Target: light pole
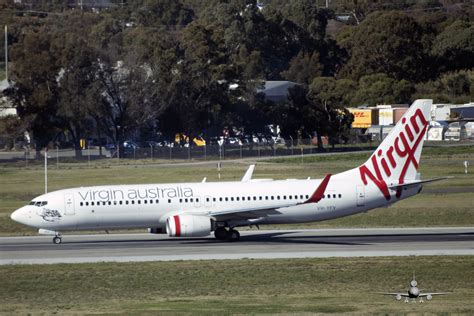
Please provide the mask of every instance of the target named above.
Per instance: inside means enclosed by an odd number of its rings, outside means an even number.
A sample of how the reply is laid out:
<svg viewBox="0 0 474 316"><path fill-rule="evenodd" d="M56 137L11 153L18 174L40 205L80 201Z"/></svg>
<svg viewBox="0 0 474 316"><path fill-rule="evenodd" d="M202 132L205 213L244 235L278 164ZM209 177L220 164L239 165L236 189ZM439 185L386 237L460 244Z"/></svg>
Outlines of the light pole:
<svg viewBox="0 0 474 316"><path fill-rule="evenodd" d="M45 195L48 191L48 176L47 169L48 171L47 165L48 161L47 160L48 158L47 153L48 155L47 149L49 148L45 147L44 154L44 164L45 186Z"/></svg>
<svg viewBox="0 0 474 316"><path fill-rule="evenodd" d="M8 83L8 28L6 24L4 29L5 31L5 78Z"/></svg>

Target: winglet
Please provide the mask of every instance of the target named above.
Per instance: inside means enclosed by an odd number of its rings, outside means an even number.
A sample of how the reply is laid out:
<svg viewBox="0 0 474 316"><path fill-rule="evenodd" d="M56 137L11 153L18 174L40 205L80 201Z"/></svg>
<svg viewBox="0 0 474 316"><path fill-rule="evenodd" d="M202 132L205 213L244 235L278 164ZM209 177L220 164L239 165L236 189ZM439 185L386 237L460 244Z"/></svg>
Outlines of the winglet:
<svg viewBox="0 0 474 316"><path fill-rule="evenodd" d="M331 176L331 174L327 174L318 187L314 192L310 198L304 202L302 203L305 204L312 203L316 203L320 201L323 197L330 178Z"/></svg>
<svg viewBox="0 0 474 316"><path fill-rule="evenodd" d="M255 168L255 164L251 165L250 165L243 177L242 176L241 182L246 182L251 180L253 173L253 172Z"/></svg>

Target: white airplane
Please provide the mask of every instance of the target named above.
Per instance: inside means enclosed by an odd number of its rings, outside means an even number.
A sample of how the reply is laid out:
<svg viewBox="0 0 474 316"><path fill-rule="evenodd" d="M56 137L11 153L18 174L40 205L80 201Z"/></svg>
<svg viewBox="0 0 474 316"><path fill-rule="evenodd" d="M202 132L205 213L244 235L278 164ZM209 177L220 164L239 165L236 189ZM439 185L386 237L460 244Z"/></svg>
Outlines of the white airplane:
<svg viewBox="0 0 474 316"><path fill-rule="evenodd" d="M96 186L65 189L38 196L27 205L13 212L10 217L15 221L39 229L39 233L54 235L53 242L57 244L61 243L60 231L73 230L101 230L139 228L149 228L150 233L166 233L172 237L202 237L213 233L218 240L238 241L241 234L234 228L253 225L296 223L322 221L364 212L375 208L387 206L398 201L420 193L423 183L440 179L421 180L417 172L424 138L427 129L432 100L417 100L367 161L356 168L334 175L327 174L323 179L286 180L252 179L253 166L251 166L241 181L223 182L210 182L188 183Z"/></svg>
<svg viewBox="0 0 474 316"><path fill-rule="evenodd" d="M424 302L423 298L425 298L429 301L432 300L433 296L438 295L445 295L449 294L448 292L426 293L421 293L421 291L417 286L418 284L415 278L415 275L413 275L413 278L409 285L411 285L410 286L407 292L400 293L394 292L396 293L379 293L385 295L390 295L394 296L396 300L400 301L404 296L405 300L405 303L408 303L410 298L414 301L415 303L417 298L420 298L419 302L422 303Z"/></svg>

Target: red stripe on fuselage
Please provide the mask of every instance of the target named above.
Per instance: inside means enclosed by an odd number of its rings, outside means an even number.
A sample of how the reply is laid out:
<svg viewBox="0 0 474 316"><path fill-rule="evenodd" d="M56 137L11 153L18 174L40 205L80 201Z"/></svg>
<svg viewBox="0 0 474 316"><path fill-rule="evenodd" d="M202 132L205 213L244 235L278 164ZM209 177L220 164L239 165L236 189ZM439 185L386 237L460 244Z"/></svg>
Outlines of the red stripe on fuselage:
<svg viewBox="0 0 474 316"><path fill-rule="evenodd" d="M176 233L176 237L180 237L181 233L180 221L179 216L175 215L177 216L174 216L175 228Z"/></svg>

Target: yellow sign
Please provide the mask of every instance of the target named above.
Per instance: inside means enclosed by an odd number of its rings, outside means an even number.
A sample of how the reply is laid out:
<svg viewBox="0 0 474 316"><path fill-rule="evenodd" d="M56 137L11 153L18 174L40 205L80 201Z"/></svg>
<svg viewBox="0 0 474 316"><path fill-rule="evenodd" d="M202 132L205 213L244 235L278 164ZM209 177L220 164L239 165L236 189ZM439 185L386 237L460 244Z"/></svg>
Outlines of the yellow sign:
<svg viewBox="0 0 474 316"><path fill-rule="evenodd" d="M372 124L372 110L370 109L349 109L350 113L354 114L354 120L352 124L353 129L354 128L367 128L371 126Z"/></svg>

